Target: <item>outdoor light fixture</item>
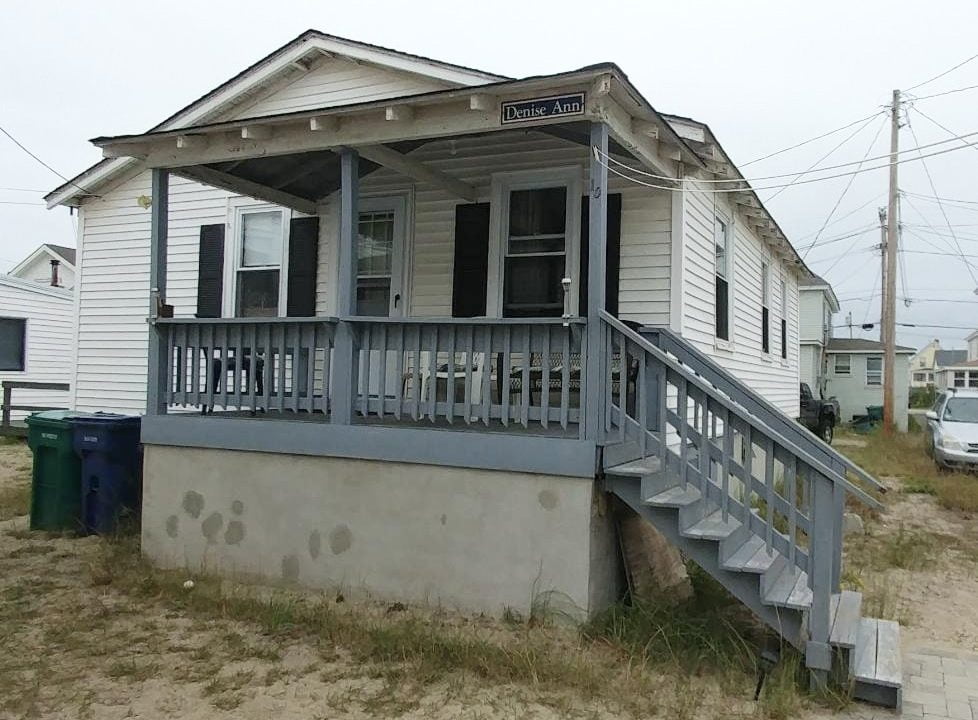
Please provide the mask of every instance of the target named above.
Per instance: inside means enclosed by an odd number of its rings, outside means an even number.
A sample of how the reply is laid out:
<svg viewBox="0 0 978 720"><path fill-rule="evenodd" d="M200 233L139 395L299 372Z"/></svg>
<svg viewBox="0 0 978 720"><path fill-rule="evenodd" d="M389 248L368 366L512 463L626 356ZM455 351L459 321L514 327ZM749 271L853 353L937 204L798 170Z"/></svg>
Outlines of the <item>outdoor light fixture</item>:
<svg viewBox="0 0 978 720"><path fill-rule="evenodd" d="M563 326L568 327L570 322L567 322L571 316L569 302L570 292L572 281L571 277L564 277L561 281L562 288L564 293L564 310L563 317L564 321Z"/></svg>

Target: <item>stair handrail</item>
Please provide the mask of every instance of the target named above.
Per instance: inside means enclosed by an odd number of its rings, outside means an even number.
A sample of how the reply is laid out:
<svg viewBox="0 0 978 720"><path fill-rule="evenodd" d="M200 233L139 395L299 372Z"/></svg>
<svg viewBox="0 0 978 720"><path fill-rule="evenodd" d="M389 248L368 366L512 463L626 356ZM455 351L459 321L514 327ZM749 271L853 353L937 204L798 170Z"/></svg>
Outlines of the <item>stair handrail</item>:
<svg viewBox="0 0 978 720"><path fill-rule="evenodd" d="M601 319L623 335L669 368L680 374L702 392L711 397L733 413L746 423L756 428L793 455L805 462L808 466L857 498L872 509L882 510L884 505L852 483L840 473L823 462L767 424L764 420L752 413L735 399L721 391L691 369L672 357L638 333L602 309L600 313Z"/></svg>
<svg viewBox="0 0 978 720"><path fill-rule="evenodd" d="M655 326L643 326L639 332L644 336L648 335L664 338L669 342L670 348L659 348L677 357L683 364L690 365L688 361L682 357L683 353L692 358L716 377L706 379L757 417L759 410L774 420L774 423L780 425L801 444L807 444L819 453L843 465L874 489L882 493L887 492L887 488L863 468L816 436L799 425L766 399L753 392L741 381L685 339L668 328ZM741 401L730 389L743 396L748 402ZM698 368L692 370L703 376ZM650 340L655 346L660 347L655 341ZM748 406L754 404L756 409Z"/></svg>

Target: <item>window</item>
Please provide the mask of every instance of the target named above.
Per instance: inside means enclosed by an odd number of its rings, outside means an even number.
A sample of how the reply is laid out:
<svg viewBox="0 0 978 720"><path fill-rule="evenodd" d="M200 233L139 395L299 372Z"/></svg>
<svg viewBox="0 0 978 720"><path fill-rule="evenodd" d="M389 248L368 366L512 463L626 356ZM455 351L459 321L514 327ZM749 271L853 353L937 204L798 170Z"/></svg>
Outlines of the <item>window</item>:
<svg viewBox="0 0 978 720"><path fill-rule="evenodd" d="M878 386L882 384L882 357L878 356L868 356L866 359L866 385L871 386Z"/></svg>
<svg viewBox="0 0 978 720"><path fill-rule="evenodd" d="M504 250L504 271L503 316L508 317L561 316L564 312L564 291L561 281L568 273L568 189L564 186L513 190L509 192L508 214Z"/></svg>
<svg viewBox="0 0 978 720"><path fill-rule="evenodd" d="M780 282L781 314L781 319L780 323L781 333L780 339L781 343L781 355L782 359L788 359L787 332L787 316L788 308L787 289L785 280L782 278Z"/></svg>
<svg viewBox="0 0 978 720"><path fill-rule="evenodd" d="M238 247L235 308L237 317L274 317L279 315L281 287L281 269L284 249L285 219L283 210L240 210L238 217Z"/></svg>
<svg viewBox="0 0 978 720"><path fill-rule="evenodd" d="M914 382L926 382L926 373L920 372L915 372L913 375Z"/></svg>
<svg viewBox="0 0 978 720"><path fill-rule="evenodd" d="M953 385L957 388L961 388L965 387L966 383L966 377L967 373L963 371L955 371L954 374Z"/></svg>
<svg viewBox="0 0 978 720"><path fill-rule="evenodd" d="M849 376L851 372L851 356L847 354L838 354L834 356L834 374L838 376Z"/></svg>
<svg viewBox="0 0 978 720"><path fill-rule="evenodd" d="M358 253L356 297L356 311L358 315L373 316L387 316L390 311L390 306L393 271L395 212L388 210L373 212L361 212L359 216L358 239Z"/></svg>
<svg viewBox="0 0 978 720"><path fill-rule="evenodd" d="M0 371L25 371L26 341L26 320L18 318L0 318Z"/></svg>
<svg viewBox="0 0 978 720"><path fill-rule="evenodd" d="M969 372L968 381L968 388L978 388L978 372Z"/></svg>
<svg viewBox="0 0 978 720"><path fill-rule="evenodd" d="M715 307L715 333L717 338L723 340L730 340L730 288L731 262L731 233L729 223L717 217L715 223L715 292L716 296Z"/></svg>
<svg viewBox="0 0 978 720"><path fill-rule="evenodd" d="M765 354L770 353L770 267L767 262L761 262L761 269L761 344L762 350Z"/></svg>

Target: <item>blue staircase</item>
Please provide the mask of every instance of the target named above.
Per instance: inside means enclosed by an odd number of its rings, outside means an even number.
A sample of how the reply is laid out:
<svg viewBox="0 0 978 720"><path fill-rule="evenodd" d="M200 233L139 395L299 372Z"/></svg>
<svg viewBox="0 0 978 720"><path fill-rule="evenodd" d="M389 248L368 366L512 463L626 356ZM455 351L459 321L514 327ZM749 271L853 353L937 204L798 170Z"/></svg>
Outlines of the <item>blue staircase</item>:
<svg viewBox="0 0 978 720"><path fill-rule="evenodd" d="M606 357L617 357L605 367L603 468L607 487L756 614L788 643L803 652L815 686L826 684L841 671L849 677L856 698L891 707L899 707L903 696L898 623L861 616L862 594L840 589L843 508L847 495L878 509L880 503L848 479L850 472L872 488L882 489L874 478L787 417L679 337L665 330L635 331L604 312L602 319ZM615 368L630 368L628 382L615 382Z"/></svg>

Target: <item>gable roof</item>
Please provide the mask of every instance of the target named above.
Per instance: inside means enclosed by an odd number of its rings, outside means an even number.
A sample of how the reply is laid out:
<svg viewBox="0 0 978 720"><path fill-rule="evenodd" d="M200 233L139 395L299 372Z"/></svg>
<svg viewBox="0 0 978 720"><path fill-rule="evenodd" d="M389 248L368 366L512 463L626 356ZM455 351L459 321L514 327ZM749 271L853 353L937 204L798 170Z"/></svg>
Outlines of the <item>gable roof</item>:
<svg viewBox="0 0 978 720"><path fill-rule="evenodd" d="M443 81L450 86L468 86L507 80L504 76L324 33L311 28L152 127L149 132L175 129L206 121L212 121L258 88L280 80L292 73L306 71L308 59L324 54L345 56L360 62L370 63ZM139 163L131 158L102 159L44 196L49 209L61 204L77 205L86 197L93 197L95 188L117 177Z"/></svg>
<svg viewBox="0 0 978 720"><path fill-rule="evenodd" d="M42 244L28 256L9 271L8 276L19 277L19 273L25 269L39 257L46 255L50 258L56 260L68 266L71 270L75 269L76 252L75 249L64 246L49 244Z"/></svg>
<svg viewBox="0 0 978 720"><path fill-rule="evenodd" d="M828 298L830 307L834 313L840 311L840 303L830 283L818 275L813 274L809 277L801 277L798 282L800 291L822 291Z"/></svg>
<svg viewBox="0 0 978 720"><path fill-rule="evenodd" d="M831 338L826 348L827 352L846 353L869 353L876 352L880 353L884 352L884 347L882 343L878 341L860 338ZM899 354L913 354L916 350L910 347L897 345L895 351Z"/></svg>
<svg viewBox="0 0 978 720"><path fill-rule="evenodd" d="M951 365L958 364L967 361L967 350L935 350L935 366L940 367L945 367Z"/></svg>

